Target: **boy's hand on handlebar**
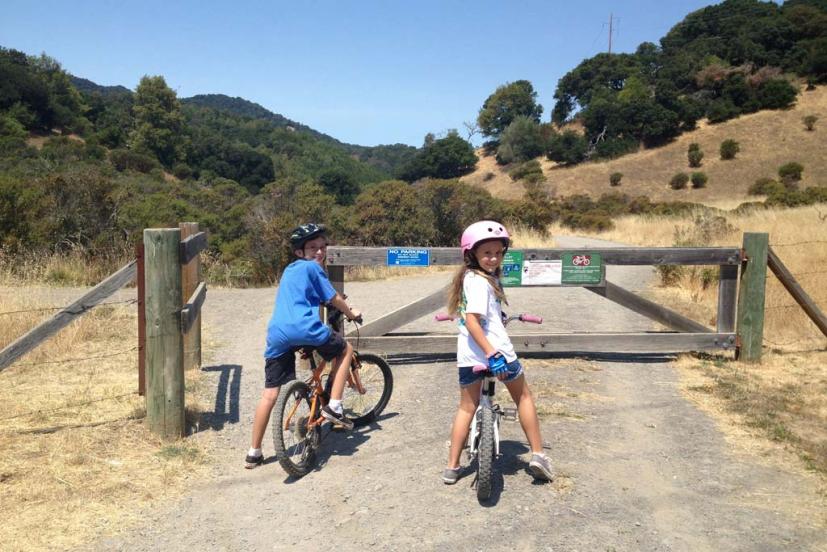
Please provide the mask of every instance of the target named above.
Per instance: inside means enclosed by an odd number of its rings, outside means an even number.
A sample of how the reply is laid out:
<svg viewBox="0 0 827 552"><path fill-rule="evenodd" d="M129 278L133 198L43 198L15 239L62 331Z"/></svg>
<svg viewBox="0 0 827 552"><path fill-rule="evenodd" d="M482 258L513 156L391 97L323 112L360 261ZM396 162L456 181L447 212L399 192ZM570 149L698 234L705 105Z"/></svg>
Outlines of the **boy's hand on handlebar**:
<svg viewBox="0 0 827 552"><path fill-rule="evenodd" d="M362 314L358 309L350 309L351 311L351 316L348 317L348 320L355 322L361 325L363 321Z"/></svg>
<svg viewBox="0 0 827 552"><path fill-rule="evenodd" d="M498 379L502 379L505 375L507 371L507 363L503 354L498 351L488 358L488 367L492 374L498 377Z"/></svg>

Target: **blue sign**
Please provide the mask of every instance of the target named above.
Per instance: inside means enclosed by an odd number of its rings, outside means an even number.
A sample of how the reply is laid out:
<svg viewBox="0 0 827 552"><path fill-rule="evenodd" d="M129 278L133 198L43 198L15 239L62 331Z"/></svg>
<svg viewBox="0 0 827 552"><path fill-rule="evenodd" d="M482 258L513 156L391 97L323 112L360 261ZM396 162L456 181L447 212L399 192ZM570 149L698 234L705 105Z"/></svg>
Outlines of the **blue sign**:
<svg viewBox="0 0 827 552"><path fill-rule="evenodd" d="M389 248L387 251L387 266L429 266L429 249L417 249Z"/></svg>

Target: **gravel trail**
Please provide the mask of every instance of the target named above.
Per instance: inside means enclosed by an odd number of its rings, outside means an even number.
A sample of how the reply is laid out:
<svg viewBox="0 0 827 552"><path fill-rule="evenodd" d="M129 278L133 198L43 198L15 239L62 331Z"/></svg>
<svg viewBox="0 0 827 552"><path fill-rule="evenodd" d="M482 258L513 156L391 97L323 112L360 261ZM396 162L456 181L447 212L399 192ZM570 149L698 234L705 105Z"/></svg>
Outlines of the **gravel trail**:
<svg viewBox="0 0 827 552"><path fill-rule="evenodd" d="M189 495L159 511L148 512L145 524L120 536L95 543L91 549L136 551L321 549L332 545L339 550L549 550L758 551L827 549L823 513L811 480L766 464L730 447L711 418L680 396L677 372L665 358L528 360L525 365L531 387L550 391L537 399L554 413L541 419L542 431L558 475L553 484L536 484L527 473L528 447L518 424L505 422L498 478L491 504L478 504L469 475L453 486L445 486L439 478L447 457L447 437L459 394L453 362L392 363L396 387L387 410L375 424L349 434L333 432L324 438L318 468L300 480L289 479L275 460L269 429L265 441L266 465L251 471L242 469L255 405L263 383L263 335L273 305L274 289L232 290L209 290L203 318L217 344L204 370L214 403L195 439L209 439L218 459L213 478L194 487ZM652 322L583 289L522 288L508 290L510 312L529 311L545 317L541 332L652 330ZM345 283L350 302L370 320L445 286L450 273L382 281ZM609 278L633 291L643 288L654 274L650 267L609 267ZM423 318L400 330L453 333L453 326ZM562 247L596 245L598 240L558 239Z"/></svg>

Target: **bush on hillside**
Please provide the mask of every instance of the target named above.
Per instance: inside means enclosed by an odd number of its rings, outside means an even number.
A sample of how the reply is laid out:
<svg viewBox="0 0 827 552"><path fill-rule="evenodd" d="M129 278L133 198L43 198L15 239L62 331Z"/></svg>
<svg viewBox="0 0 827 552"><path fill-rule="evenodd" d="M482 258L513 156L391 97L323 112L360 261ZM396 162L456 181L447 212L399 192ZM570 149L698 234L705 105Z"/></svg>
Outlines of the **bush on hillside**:
<svg viewBox="0 0 827 552"><path fill-rule="evenodd" d="M774 206L795 207L820 203L827 203L827 186L812 186L804 190L800 190L788 188L776 193L771 194L766 201L767 206Z"/></svg>
<svg viewBox="0 0 827 552"><path fill-rule="evenodd" d="M814 131L815 124L818 119L817 115L808 115L802 118L802 122L803 122L807 131Z"/></svg>
<svg viewBox="0 0 827 552"><path fill-rule="evenodd" d="M735 158L737 154L740 150L740 146L738 142L732 139L723 140L720 146L720 158L723 160L731 160Z"/></svg>
<svg viewBox="0 0 827 552"><path fill-rule="evenodd" d="M612 186L618 186L621 184L622 176L623 178L623 173L619 172L615 172L610 175L609 179L611 187Z"/></svg>
<svg viewBox="0 0 827 552"><path fill-rule="evenodd" d="M639 141L630 137L622 138L618 137L603 140L598 142L595 147L594 156L603 159L613 159L629 153L633 153L639 149L640 145Z"/></svg>
<svg viewBox="0 0 827 552"><path fill-rule="evenodd" d="M578 163L586 158L588 150L588 141L584 136L573 130L566 130L561 133L553 135L550 139L547 154L547 158L556 162L569 165Z"/></svg>
<svg viewBox="0 0 827 552"><path fill-rule="evenodd" d="M124 149L118 149L110 152L110 161L117 171L122 172L128 170L132 170L143 173L148 173L156 168L160 168L158 161L147 155Z"/></svg>
<svg viewBox="0 0 827 552"><path fill-rule="evenodd" d="M763 195L768 196L774 193L778 193L783 191L784 187L782 184L771 178L764 177L758 179L749 187L748 192L749 195Z"/></svg>
<svg viewBox="0 0 827 552"><path fill-rule="evenodd" d="M515 181L524 180L528 182L540 182L546 180L540 164L536 159L533 159L517 166L508 173L511 179Z"/></svg>
<svg viewBox="0 0 827 552"><path fill-rule="evenodd" d="M708 178L706 174L702 172L692 172L690 179L692 183L692 187L696 189L705 187L708 181Z"/></svg>
<svg viewBox="0 0 827 552"><path fill-rule="evenodd" d="M789 162L778 168L778 174L782 182L787 186L792 186L796 183L801 180L804 166L797 162Z"/></svg>
<svg viewBox="0 0 827 552"><path fill-rule="evenodd" d="M689 176L685 173L681 172L674 175L671 179L669 184L672 189L676 190L685 189L689 180Z"/></svg>
<svg viewBox="0 0 827 552"><path fill-rule="evenodd" d="M536 121L529 117L521 115L515 118L501 134L496 156L497 163L504 164L527 161L543 154L545 150L545 142L539 125Z"/></svg>
<svg viewBox="0 0 827 552"><path fill-rule="evenodd" d="M698 145L693 143L690 146L687 154L688 158L689 167L694 168L700 167L704 154L700 149ZM695 149L692 147L695 146Z"/></svg>

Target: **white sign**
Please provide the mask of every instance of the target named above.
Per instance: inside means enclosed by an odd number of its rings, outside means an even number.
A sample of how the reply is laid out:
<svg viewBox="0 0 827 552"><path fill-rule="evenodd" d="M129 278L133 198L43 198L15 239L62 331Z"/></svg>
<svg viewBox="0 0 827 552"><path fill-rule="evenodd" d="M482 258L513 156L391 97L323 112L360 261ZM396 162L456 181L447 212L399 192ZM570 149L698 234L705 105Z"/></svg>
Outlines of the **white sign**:
<svg viewBox="0 0 827 552"><path fill-rule="evenodd" d="M522 283L523 286L556 285L561 285L562 273L562 260L527 260L523 262Z"/></svg>

